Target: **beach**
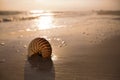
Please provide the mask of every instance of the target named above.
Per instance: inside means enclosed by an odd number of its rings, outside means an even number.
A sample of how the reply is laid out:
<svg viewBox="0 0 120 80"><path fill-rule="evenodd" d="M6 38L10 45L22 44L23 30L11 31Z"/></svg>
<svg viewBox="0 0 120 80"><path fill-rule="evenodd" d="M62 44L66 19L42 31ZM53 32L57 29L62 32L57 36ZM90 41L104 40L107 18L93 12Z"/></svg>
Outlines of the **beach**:
<svg viewBox="0 0 120 80"><path fill-rule="evenodd" d="M40 21L38 19L36 20L24 21L20 21L6 22L0 23L0 80L120 80L120 28L119 24L120 26L119 20L113 20L113 17L116 18L116 16L112 16L112 19L108 14L107 16L93 15L83 17L81 16L74 19L72 18L76 16L74 16L65 18L62 18L59 16L52 22L57 23L53 25L55 26L59 26L57 27L50 28L46 26L52 26L50 21L44 25L45 23L41 25L35 24L36 21ZM43 59L37 56L34 56L30 61L27 56L28 54L28 46L31 41L37 37L42 37L47 39L50 43L53 49L51 59ZM48 28L36 28L36 26L43 26L43 25L47 27ZM52 19L48 16L47 20ZM46 16L45 19L46 21Z"/></svg>

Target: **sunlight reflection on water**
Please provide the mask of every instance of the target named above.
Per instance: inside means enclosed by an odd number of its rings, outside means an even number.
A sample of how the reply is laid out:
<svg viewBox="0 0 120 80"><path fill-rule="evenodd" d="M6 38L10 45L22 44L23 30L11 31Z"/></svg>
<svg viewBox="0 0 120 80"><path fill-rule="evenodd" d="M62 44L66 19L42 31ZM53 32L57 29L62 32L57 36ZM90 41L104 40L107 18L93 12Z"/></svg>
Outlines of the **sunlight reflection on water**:
<svg viewBox="0 0 120 80"><path fill-rule="evenodd" d="M44 30L48 29L55 28L53 21L54 19L53 13L45 13L43 14L41 15L43 16L39 16L41 17L37 20L36 24L37 23L38 30Z"/></svg>

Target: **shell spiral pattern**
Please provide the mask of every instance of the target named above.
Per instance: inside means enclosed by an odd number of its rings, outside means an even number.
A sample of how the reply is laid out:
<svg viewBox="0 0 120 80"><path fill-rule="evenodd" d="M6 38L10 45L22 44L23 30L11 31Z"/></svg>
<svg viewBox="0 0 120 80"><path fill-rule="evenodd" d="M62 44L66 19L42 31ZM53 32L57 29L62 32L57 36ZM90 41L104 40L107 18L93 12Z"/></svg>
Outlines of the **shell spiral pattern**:
<svg viewBox="0 0 120 80"><path fill-rule="evenodd" d="M46 58L51 57L52 52L52 48L49 42L44 38L36 38L32 40L29 45L28 50L28 57L30 57L34 54L38 54L42 55L43 58Z"/></svg>

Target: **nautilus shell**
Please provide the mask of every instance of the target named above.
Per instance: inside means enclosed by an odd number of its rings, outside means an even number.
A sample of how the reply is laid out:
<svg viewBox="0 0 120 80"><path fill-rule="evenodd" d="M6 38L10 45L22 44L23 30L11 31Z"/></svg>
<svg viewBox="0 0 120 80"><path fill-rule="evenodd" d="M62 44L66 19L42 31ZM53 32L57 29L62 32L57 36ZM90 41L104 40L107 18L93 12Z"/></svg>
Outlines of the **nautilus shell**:
<svg viewBox="0 0 120 80"><path fill-rule="evenodd" d="M39 54L40 55L44 58L48 58L51 57L52 52L52 48L49 42L44 38L36 38L32 40L29 45L28 50L28 57L30 57L35 54Z"/></svg>

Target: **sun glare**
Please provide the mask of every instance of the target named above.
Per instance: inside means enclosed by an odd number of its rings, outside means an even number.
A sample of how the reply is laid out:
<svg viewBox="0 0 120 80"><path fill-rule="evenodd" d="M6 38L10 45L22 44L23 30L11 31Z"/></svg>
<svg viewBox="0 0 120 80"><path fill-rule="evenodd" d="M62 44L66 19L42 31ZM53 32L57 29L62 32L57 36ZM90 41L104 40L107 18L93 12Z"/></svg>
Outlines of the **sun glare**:
<svg viewBox="0 0 120 80"><path fill-rule="evenodd" d="M52 13L45 13L39 18L38 23L38 29L41 30L49 29L54 27L53 22L53 17Z"/></svg>

